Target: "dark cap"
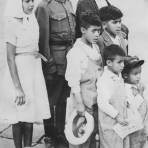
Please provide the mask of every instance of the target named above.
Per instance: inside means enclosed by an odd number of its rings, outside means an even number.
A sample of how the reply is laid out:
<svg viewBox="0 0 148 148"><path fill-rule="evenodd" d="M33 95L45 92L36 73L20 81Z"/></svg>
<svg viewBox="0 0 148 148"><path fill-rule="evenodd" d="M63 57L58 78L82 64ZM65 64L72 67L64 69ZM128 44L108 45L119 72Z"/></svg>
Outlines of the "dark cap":
<svg viewBox="0 0 148 148"><path fill-rule="evenodd" d="M107 6L103 7L99 10L99 13L101 21L105 21L114 20L121 18L123 15L123 14L120 10L120 9L112 5L111 6Z"/></svg>
<svg viewBox="0 0 148 148"><path fill-rule="evenodd" d="M134 68L138 67L144 64L144 60L139 60L139 58L135 56L131 57L132 56L128 56L125 60L125 65L122 73L129 73L130 70Z"/></svg>

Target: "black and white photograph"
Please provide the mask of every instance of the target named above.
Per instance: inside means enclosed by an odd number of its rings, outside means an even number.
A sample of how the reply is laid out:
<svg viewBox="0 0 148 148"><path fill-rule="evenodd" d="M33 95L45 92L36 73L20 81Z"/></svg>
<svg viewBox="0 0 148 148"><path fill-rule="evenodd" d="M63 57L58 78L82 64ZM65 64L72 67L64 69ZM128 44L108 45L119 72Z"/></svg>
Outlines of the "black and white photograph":
<svg viewBox="0 0 148 148"><path fill-rule="evenodd" d="M0 148L148 148L148 49L148 0L0 0Z"/></svg>

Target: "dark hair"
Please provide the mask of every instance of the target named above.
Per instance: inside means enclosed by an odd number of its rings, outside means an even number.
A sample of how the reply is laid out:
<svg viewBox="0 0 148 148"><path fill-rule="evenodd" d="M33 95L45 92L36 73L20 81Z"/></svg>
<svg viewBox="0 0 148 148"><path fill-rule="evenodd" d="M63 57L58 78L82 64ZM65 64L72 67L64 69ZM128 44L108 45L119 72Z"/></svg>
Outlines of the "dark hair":
<svg viewBox="0 0 148 148"><path fill-rule="evenodd" d="M120 46L113 44L112 45L105 47L104 50L103 55L104 63L106 66L106 61L109 60L115 60L113 59L117 56L126 56L125 52L124 51Z"/></svg>
<svg viewBox="0 0 148 148"><path fill-rule="evenodd" d="M101 26L102 29L102 23L100 19L99 15L95 14L97 13L91 12L85 12L81 14L80 17L80 27L83 27L87 29L88 28L92 25L93 26Z"/></svg>
<svg viewBox="0 0 148 148"><path fill-rule="evenodd" d="M124 74L128 75L131 71L133 69L143 65L144 64L144 60L138 60L140 59L136 56L127 56L125 60L125 64L124 68L122 72L122 75L126 75Z"/></svg>
<svg viewBox="0 0 148 148"><path fill-rule="evenodd" d="M105 21L114 20L121 18L123 15L123 14L120 9L112 5L108 6L106 6L101 8L99 11L99 13L101 21Z"/></svg>

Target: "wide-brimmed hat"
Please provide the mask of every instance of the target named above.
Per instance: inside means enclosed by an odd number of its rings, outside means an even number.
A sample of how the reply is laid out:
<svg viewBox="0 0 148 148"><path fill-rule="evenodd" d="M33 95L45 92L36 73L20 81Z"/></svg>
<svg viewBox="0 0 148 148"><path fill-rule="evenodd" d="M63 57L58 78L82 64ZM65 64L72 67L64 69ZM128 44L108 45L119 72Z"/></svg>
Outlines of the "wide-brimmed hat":
<svg viewBox="0 0 148 148"><path fill-rule="evenodd" d="M69 143L75 145L79 145L85 143L87 140L91 135L94 129L94 120L93 116L86 111L85 110L85 114L84 116L80 116L77 112L78 111L74 110L67 122L65 126L65 135Z"/></svg>

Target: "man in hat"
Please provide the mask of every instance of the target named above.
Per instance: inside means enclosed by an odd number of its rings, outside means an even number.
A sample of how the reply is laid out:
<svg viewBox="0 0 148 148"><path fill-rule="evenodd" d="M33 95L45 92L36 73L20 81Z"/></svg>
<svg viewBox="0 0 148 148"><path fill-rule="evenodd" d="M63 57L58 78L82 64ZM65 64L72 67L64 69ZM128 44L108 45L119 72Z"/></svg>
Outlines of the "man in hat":
<svg viewBox="0 0 148 148"><path fill-rule="evenodd" d="M66 99L69 95L70 89L67 82L64 77L66 68L66 55L69 50L72 46L75 38L75 18L72 6L70 0L42 0L38 6L36 10L36 15L39 25L40 32L39 45L39 49L42 54L48 59L48 63L43 62L42 66L46 82L48 93L49 101L51 112L51 118L47 120L44 120L45 137L46 135L45 141L46 147L55 146L55 143L62 142L66 143L64 135L65 116L66 104Z"/></svg>

